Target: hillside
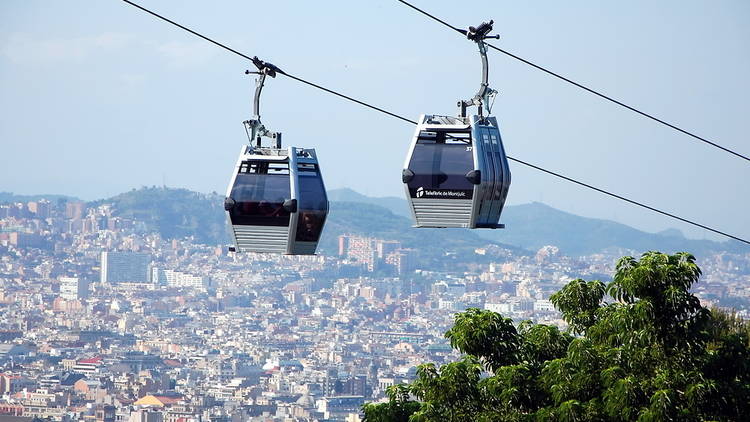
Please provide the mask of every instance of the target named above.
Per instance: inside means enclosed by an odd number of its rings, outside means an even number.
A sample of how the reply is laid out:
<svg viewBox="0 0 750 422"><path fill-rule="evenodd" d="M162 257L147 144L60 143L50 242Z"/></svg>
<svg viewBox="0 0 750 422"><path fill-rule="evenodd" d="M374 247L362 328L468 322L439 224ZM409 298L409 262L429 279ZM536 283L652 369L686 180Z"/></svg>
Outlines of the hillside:
<svg viewBox="0 0 750 422"><path fill-rule="evenodd" d="M564 253L570 255L585 255L597 253L612 248L633 250L639 252L654 250L666 252L689 251L695 254L700 254L725 251L730 252L750 252L750 247L733 240L722 242L703 240L686 239L678 229L668 229L658 233L648 233L623 224L607 220L583 217L558 210L542 203L532 203L505 207L501 220L507 227L503 230L476 230L471 232L489 240L534 251L545 245L555 245ZM364 196L349 189L337 189L330 192L331 197L344 198L351 201L381 204L397 214L410 217L406 200L394 197L374 198Z"/></svg>
<svg viewBox="0 0 750 422"><path fill-rule="evenodd" d="M223 205L223 195L202 194L184 189L178 189L155 187L143 187L103 200L93 202L88 204L93 206L105 203L113 203L115 215L144 222L149 230L158 231L163 238L180 238L190 236L194 236L197 242L208 244L226 244L228 240L228 234Z"/></svg>
<svg viewBox="0 0 750 422"><path fill-rule="evenodd" d="M148 188L144 187L103 200L92 202L91 206L106 203L112 203L115 215L144 222L149 230L157 231L165 238L192 236L199 242L209 244L226 244L230 242L223 205L223 196L202 194L182 189ZM337 237L342 234L351 234L398 240L406 247L423 249L429 255L432 249L439 255L445 250L472 250L494 242L483 238L472 232L464 230L412 229L410 220L405 217L393 214L390 210L370 203L334 201L330 204L330 213L320 243L321 250L333 254L337 249ZM439 248L428 248L424 245L443 245Z"/></svg>
<svg viewBox="0 0 750 422"><path fill-rule="evenodd" d="M438 256L448 251L472 253L474 249L494 244L509 250L517 254L528 254L525 250L483 238L473 231L457 229L441 229L413 228L411 220L403 216L392 213L389 209L369 203L331 201L330 214L321 241L321 248L330 253L335 252L337 247L336 241L338 236L342 234L354 234L396 240L400 241L404 247L418 249L424 254Z"/></svg>
<svg viewBox="0 0 750 422"><path fill-rule="evenodd" d="M725 251L732 252L750 252L750 248L736 241L719 242L704 240L686 239L677 229L669 229L659 233L648 233L623 224L607 220L583 217L561 211L544 204L537 202L533 203L507 207L501 219L508 229L492 232L483 231L479 234L488 239L515 245L534 250L545 245L556 245L567 255L583 255L595 253L611 248L629 249L639 252L657 250L667 253L686 251L696 254Z"/></svg>
<svg viewBox="0 0 750 422"><path fill-rule="evenodd" d="M336 202L351 202L375 205L388 209L391 212L396 215L411 218L411 215L406 202L404 198L400 197L371 197L363 195L353 190L347 188L328 190L329 201Z"/></svg>
<svg viewBox="0 0 750 422"><path fill-rule="evenodd" d="M349 189L337 189L329 192L331 211L321 239L321 250L333 254L336 250L336 238L341 234L357 234L401 241L404 246L418 248L423 251L470 250L492 243L522 253L536 250L545 245L556 245L567 255L588 255L611 249L626 249L638 253L650 250L658 250L666 252L689 251L695 254L722 252L750 253L750 247L736 241L719 242L704 240L686 239L679 230L670 229L657 233L648 233L613 221L583 217L558 210L541 203L533 203L506 207L501 220L508 227L503 230L427 229L413 229L406 201L397 197L374 198L363 195ZM226 245L229 241L222 196L217 194L203 194L183 189L143 187L104 200L94 201L89 204L113 203L115 214L145 222L147 230L157 231L165 238L178 238L192 236L199 242L207 244ZM61 197L53 195L36 195L20 196L2 193L0 202Z"/></svg>

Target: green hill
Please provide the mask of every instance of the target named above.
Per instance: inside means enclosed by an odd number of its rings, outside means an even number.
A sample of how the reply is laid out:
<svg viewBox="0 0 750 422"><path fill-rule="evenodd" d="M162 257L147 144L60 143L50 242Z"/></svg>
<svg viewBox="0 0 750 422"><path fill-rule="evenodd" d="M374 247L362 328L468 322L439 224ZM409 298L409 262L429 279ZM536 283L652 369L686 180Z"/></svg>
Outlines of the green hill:
<svg viewBox="0 0 750 422"><path fill-rule="evenodd" d="M223 196L216 194L202 194L183 189L146 187L124 193L108 199L92 202L90 206L112 203L114 215L143 222L148 230L157 231L164 239L193 236L199 243L225 245L230 242L223 203ZM320 249L327 253L335 253L337 249L337 237L342 234L352 234L400 241L405 247L422 249L429 255L432 249L439 255L446 250L471 251L495 242L482 238L475 233L464 230L412 229L410 220L378 205L366 203L331 201L330 212L320 243ZM433 248L424 245L441 245Z"/></svg>
<svg viewBox="0 0 750 422"><path fill-rule="evenodd" d="M668 229L658 233L648 233L623 224L607 220L583 217L558 210L542 203L535 202L528 204L506 206L500 221L507 225L505 230L476 230L471 232L492 241L534 251L546 245L554 245L567 255L587 255L601 252L607 249L626 249L641 252L656 250L667 252L690 251L695 254L718 252L750 252L750 247L734 240L719 242L704 240L686 239L678 229ZM375 204L380 204L396 214L410 217L406 200L394 197L375 198L362 195L349 189L337 189L328 193L333 197L351 201Z"/></svg>
<svg viewBox="0 0 750 422"><path fill-rule="evenodd" d="M640 252L655 250L671 253L681 251L689 251L694 254L701 254L724 251L733 252L750 252L750 247L735 241L718 242L706 240L686 239L677 229L669 229L659 233L648 233L623 224L607 220L583 217L558 210L544 204L536 202L506 208L501 219L506 224L507 230L492 232L483 231L479 234L486 238L534 250L546 245L556 245L567 255L584 255L597 253L610 248L630 249Z"/></svg>
<svg viewBox="0 0 750 422"><path fill-rule="evenodd" d="M508 228L501 230L430 229L414 229L404 200L396 197L378 198L368 197L348 189L337 189L329 192L331 211L321 239L321 250L331 254L337 250L336 239L340 234L356 234L400 241L406 247L418 248L423 251L435 250L436 255L447 250L471 250L492 243L523 253L521 248L532 252L545 245L556 245L567 255L584 255L598 253L611 248L627 249L637 251L658 250L666 252L687 251L697 254L716 252L750 252L750 247L736 241L719 242L687 239L677 230L672 229L659 233L647 233L613 221L583 217L561 211L540 203L507 206L501 220ZM116 215L143 221L149 230L157 231L165 238L179 238L193 235L197 242L209 244L229 244L229 238L223 206L223 196L216 194L202 194L183 189L159 188L154 187L135 190L90 204L113 203Z"/></svg>
<svg viewBox="0 0 750 422"><path fill-rule="evenodd" d="M223 203L223 196L216 194L203 194L183 189L177 189L157 187L143 187L107 199L89 203L90 207L105 203L113 204L115 215L143 222L149 231L157 231L164 239L179 238L193 236L197 242L207 244L226 244L228 240L228 234Z"/></svg>
<svg viewBox="0 0 750 422"><path fill-rule="evenodd" d="M490 244L494 244L517 254L528 254L525 250L483 238L473 231L461 229L443 229L413 228L411 220L403 216L395 214L386 208L369 203L332 201L329 215L320 244L322 249L329 253L335 252L337 247L337 237L342 234L352 234L400 241L404 247L418 249L421 253L437 257L448 251L459 253L473 254L474 249L484 247Z"/></svg>
<svg viewBox="0 0 750 422"><path fill-rule="evenodd" d="M392 212L393 214L410 218L412 218L406 202L402 197L371 197L363 195L353 190L346 188L329 190L328 193L329 201L334 202L351 202L375 205L385 208Z"/></svg>

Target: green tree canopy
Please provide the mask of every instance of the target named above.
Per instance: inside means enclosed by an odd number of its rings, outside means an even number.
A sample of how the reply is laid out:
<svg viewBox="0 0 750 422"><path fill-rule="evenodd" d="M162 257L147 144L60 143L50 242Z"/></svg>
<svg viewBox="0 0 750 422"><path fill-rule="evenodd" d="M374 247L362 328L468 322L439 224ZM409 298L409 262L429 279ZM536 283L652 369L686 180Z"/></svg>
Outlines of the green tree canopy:
<svg viewBox="0 0 750 422"><path fill-rule="evenodd" d="M550 298L569 325L569 332L561 332L555 327L525 321L516 327L511 320L491 311L470 309L455 316L455 325L445 334L452 346L464 354L461 360L440 366L428 363L419 366L416 380L408 386L398 386L389 391L389 402L364 405L365 421L653 421L748 420L750 413L750 325L732 314L703 307L690 290L701 274L693 256L686 253L670 255L650 251L638 259L627 257L620 259L612 282L574 280Z"/></svg>

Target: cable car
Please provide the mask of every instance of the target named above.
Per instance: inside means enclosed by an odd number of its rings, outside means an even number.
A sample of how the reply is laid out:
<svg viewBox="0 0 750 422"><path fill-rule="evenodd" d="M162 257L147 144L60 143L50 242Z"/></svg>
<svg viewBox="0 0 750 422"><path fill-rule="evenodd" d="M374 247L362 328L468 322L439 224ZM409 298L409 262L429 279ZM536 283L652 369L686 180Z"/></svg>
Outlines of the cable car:
<svg viewBox="0 0 750 422"><path fill-rule="evenodd" d="M497 93L488 86L488 67L484 39L499 37L487 35L492 29L493 20L464 32L470 40L477 42L482 60L482 83L479 91L472 99L459 101L459 117L421 114L402 171L402 181L416 227L461 228L505 228L499 221L511 181L511 176L496 117L483 116L482 106L490 113L490 100ZM467 107L477 105L479 114L466 116Z"/></svg>
<svg viewBox="0 0 750 422"><path fill-rule="evenodd" d="M252 120L244 122L250 139L256 141L256 145L244 145L241 149L228 187L224 204L235 246L229 251L314 255L328 212L328 200L315 149L293 147L281 148L281 133L268 131L260 122L259 109L259 98L266 75L273 77L280 70L273 65L260 61L256 56L253 60L260 72L245 72L260 74L256 88L254 106L255 114ZM276 140L274 145L265 148L261 143L262 136Z"/></svg>
<svg viewBox="0 0 750 422"><path fill-rule="evenodd" d="M412 213L418 227L503 228L498 222L510 184L510 173L496 118L473 115L465 118L445 116L421 115L405 164L402 176Z"/></svg>

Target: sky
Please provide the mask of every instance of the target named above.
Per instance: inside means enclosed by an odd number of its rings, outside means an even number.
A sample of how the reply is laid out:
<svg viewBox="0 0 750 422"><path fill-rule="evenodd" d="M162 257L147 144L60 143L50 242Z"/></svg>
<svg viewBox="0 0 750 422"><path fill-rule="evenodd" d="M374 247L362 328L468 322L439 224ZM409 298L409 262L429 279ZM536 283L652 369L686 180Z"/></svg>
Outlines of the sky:
<svg viewBox="0 0 750 422"><path fill-rule="evenodd" d="M254 80L243 73L251 63L117 0L55 2L27 0L0 1L0 190L24 194L57 193L89 200L107 197L141 186L164 185L206 192L225 192L237 154L247 140L241 121L250 118ZM750 1L545 1L523 2L476 0L468 8L453 1L414 0L414 4L462 28L493 18L500 47L732 149L749 156L750 78ZM249 55L256 55L288 72L416 120L421 113L455 115L457 100L472 97L480 85L480 59L474 44L394 0L360 1L170 1L140 0L140 4ZM750 163L708 146L562 82L502 54L490 52L490 86L500 91L492 111L500 123L506 151L512 156L744 238L750 238ZM284 144L317 149L327 189L348 187L371 196L404 196L400 175L413 126L282 77L268 79L261 102L262 121L270 130L283 132ZM615 220L651 232L676 227L691 237L717 239L721 237L512 163L513 180L508 199L510 205L539 201L578 215Z"/></svg>

